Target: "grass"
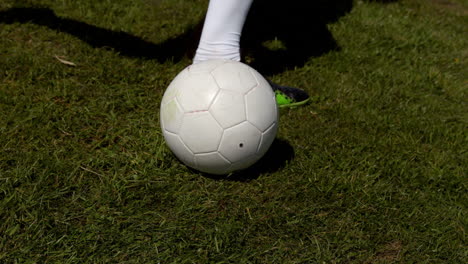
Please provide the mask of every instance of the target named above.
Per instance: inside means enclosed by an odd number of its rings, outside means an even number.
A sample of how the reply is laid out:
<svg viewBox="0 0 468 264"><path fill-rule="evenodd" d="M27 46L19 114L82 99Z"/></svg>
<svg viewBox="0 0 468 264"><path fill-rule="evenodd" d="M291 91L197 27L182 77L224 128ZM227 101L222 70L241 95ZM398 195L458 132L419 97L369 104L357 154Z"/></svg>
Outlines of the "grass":
<svg viewBox="0 0 468 264"><path fill-rule="evenodd" d="M7 263L465 263L467 256L466 236L467 174L467 21L468 3L464 0L404 0L388 3L357 1L319 1L306 11L323 14L317 19L304 16L295 27L278 28L278 35L262 35L258 41L246 40L246 60L276 82L305 88L313 97L313 102L305 107L281 112L280 131L272 150L252 174L225 179L213 179L189 170L178 162L164 144L158 122L159 104L164 90L175 75L189 63L207 1L143 0L139 1L1 0L0 9L0 262ZM54 56L76 63L75 67L62 64Z"/></svg>

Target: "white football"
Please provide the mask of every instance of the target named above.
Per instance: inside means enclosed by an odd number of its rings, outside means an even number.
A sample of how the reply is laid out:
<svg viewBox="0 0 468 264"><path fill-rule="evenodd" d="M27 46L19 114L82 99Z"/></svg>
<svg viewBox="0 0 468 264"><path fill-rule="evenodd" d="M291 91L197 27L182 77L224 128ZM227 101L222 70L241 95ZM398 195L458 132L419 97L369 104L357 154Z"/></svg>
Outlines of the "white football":
<svg viewBox="0 0 468 264"><path fill-rule="evenodd" d="M177 75L166 90L162 99L160 113L160 122L163 134L168 146L178 159L191 168L207 173L221 175L248 168L261 158L268 150L275 138L278 128L278 111L274 92L265 78L251 67L239 62L224 60L209 60L189 66Z"/></svg>

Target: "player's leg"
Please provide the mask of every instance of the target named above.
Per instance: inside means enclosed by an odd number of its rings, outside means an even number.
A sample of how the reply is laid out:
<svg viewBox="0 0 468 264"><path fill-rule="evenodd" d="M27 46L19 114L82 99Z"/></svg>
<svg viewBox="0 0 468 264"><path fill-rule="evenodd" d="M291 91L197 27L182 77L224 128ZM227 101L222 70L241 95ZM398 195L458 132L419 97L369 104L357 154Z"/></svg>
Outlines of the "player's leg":
<svg viewBox="0 0 468 264"><path fill-rule="evenodd" d="M199 45L194 58L194 63L198 63L206 60L215 59L225 59L239 61L241 60L240 53L240 39L245 20L253 0L210 0L208 9ZM270 84L275 92L277 104L281 107L292 107L302 105L309 101L309 95L304 91L300 89L278 85L270 81Z"/></svg>
<svg viewBox="0 0 468 264"><path fill-rule="evenodd" d="M239 45L242 29L249 10L253 0L210 0L208 9L199 45L194 60L194 64L205 60L214 59L224 59L240 61L240 49Z"/></svg>

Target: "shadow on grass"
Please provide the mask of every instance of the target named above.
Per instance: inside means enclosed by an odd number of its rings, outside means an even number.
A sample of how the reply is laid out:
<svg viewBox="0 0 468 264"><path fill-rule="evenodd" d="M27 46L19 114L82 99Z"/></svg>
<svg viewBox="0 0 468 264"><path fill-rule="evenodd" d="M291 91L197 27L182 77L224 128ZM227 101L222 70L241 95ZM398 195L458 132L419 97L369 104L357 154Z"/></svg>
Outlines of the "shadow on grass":
<svg viewBox="0 0 468 264"><path fill-rule="evenodd" d="M353 7L353 0L317 0L313 1L295 0L288 0L286 4L284 0L255 0L249 13L243 33L241 46L246 57L251 59L250 65L264 74L276 74L285 70L303 66L310 58L317 57L334 50L339 50L339 46L329 30L327 25L334 22L351 11ZM399 0L366 0L370 2L391 3Z"/></svg>
<svg viewBox="0 0 468 264"><path fill-rule="evenodd" d="M249 13L243 32L241 43L244 59L261 73L271 75L302 66L312 57L316 57L333 50L338 50L339 46L326 26L334 22L352 10L354 0L318 0L314 1L290 0L286 3L282 0L255 0ZM178 61L185 57L193 57L200 37L203 21L188 29L182 34L159 44L155 44L121 31L113 31L71 19L59 17L49 8L13 8L0 12L0 23L30 23L45 26L51 29L70 34L96 48L108 48L115 51L124 56L158 60L162 62L169 60ZM370 2L391 3L399 0L366 0ZM277 47L268 46L268 42L275 42Z"/></svg>
<svg viewBox="0 0 468 264"><path fill-rule="evenodd" d="M205 177L217 180L222 180L243 182L247 182L259 178L262 174L271 173L275 172L285 167L287 163L293 159L295 154L293 148L287 141L280 139L276 138L267 152L258 162L251 167L247 169L242 171L236 172L228 176L221 176L215 175L203 174Z"/></svg>
<svg viewBox="0 0 468 264"><path fill-rule="evenodd" d="M154 59L163 62L169 60L179 61L186 53L187 47L187 43L193 42L192 31L168 40L160 44L155 44L121 31L113 31L71 19L58 17L50 8L12 8L5 11L0 11L0 23L4 23L8 24L15 23L30 23L47 27L54 30L72 35L96 48L108 48L115 51L124 56L141 58L146 59Z"/></svg>
<svg viewBox="0 0 468 264"><path fill-rule="evenodd" d="M255 0L249 13L244 30L241 46L252 66L264 74L275 74L290 68L301 67L311 56L318 56L331 50L337 49L338 45L327 28L327 24L333 22L351 10L352 6L352 0L319 0L315 1L289 0L287 5L283 0ZM115 51L124 56L158 60L162 62L169 60L178 61L185 57L193 56L200 37L203 21L186 30L184 34L175 37L159 44L155 44L121 31L114 31L71 19L59 17L50 8L30 8L13 8L0 12L0 23L32 23L72 35L96 48L108 48ZM278 40L284 44L284 48L273 50L265 46L265 41Z"/></svg>
<svg viewBox="0 0 468 264"><path fill-rule="evenodd" d="M338 50L339 46L328 29L327 24L335 22L350 11L353 4L353 0L320 0L314 1L290 0L286 3L282 0L255 0L247 19L243 34L241 46L245 55L252 66L264 74L274 74L297 67L301 67L312 57L316 57L333 50ZM268 46L268 42L274 46Z"/></svg>

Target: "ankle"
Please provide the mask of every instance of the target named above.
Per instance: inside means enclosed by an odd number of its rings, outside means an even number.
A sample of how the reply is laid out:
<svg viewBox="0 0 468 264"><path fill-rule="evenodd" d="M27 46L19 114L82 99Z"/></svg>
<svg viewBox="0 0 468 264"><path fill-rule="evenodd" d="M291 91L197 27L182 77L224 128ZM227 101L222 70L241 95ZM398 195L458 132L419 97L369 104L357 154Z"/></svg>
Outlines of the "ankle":
<svg viewBox="0 0 468 264"><path fill-rule="evenodd" d="M203 61L215 59L221 59L237 61L241 61L240 54L240 49L238 44L225 42L225 43L201 41L194 57L193 62L195 64Z"/></svg>

